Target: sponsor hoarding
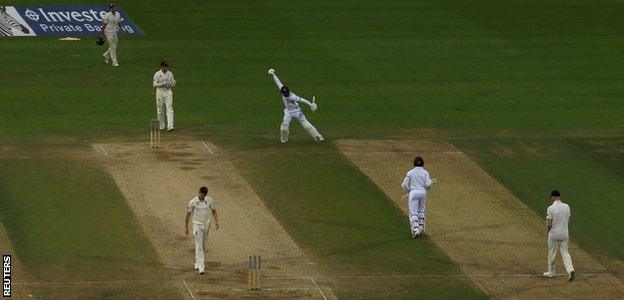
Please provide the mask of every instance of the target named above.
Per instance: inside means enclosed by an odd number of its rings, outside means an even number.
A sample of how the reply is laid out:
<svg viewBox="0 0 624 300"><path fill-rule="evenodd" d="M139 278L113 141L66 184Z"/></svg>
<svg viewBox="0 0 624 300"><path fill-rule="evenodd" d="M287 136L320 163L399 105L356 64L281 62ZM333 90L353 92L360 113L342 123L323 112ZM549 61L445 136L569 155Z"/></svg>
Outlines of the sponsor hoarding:
<svg viewBox="0 0 624 300"><path fill-rule="evenodd" d="M101 34L102 20L109 10L107 6L103 5L101 6L0 6L0 36L4 37L17 36L73 36L96 35ZM120 29L123 34L132 35L144 34L131 20L121 7L116 6L117 12L122 16L122 21L120 25Z"/></svg>

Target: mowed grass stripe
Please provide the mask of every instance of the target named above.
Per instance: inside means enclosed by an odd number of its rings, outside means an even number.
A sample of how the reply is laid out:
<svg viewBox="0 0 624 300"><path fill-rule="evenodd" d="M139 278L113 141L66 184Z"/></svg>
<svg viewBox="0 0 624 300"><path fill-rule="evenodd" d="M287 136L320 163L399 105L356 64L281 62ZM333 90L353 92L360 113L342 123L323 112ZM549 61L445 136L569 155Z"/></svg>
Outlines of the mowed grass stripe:
<svg viewBox="0 0 624 300"><path fill-rule="evenodd" d="M624 138L616 138L604 139L597 138L599 139L574 139L569 141L587 156L591 157L595 162L617 174L624 180Z"/></svg>
<svg viewBox="0 0 624 300"><path fill-rule="evenodd" d="M465 274L482 274L482 277L466 275L491 298L538 298L549 295L565 281L549 280L535 276L545 267L544 256L546 251L544 221L464 154L448 143L416 140L342 140L335 142L345 155L388 195L395 204L407 214L407 199L401 197L404 192L399 189L406 170L410 169L414 155L422 155L426 162L425 166L432 176L439 180L427 194L427 231L431 240L455 262L459 265ZM559 297L621 297L624 285L612 276L593 278L579 276L578 283L558 292ZM606 270L592 257L577 247L575 240L569 245L578 271L605 274ZM514 275L531 273L535 275L523 277ZM494 275L509 274L508 278ZM561 267L556 272L561 273Z"/></svg>
<svg viewBox="0 0 624 300"><path fill-rule="evenodd" d="M115 297L133 295L145 297L164 295L175 298L179 296L175 288L159 279L168 272L160 267L159 260L153 247L140 228L134 216L111 179L100 167L96 160L64 158L58 155L52 158L1 159L0 180L0 215L24 270L36 281L94 281L155 279L155 283L143 283L121 289L104 285L83 290L78 287L51 289L47 287L32 287L35 296L47 295L53 297L64 297L63 292L69 289L78 297ZM25 279L15 278L18 283ZM24 147L22 152L27 152L28 148Z"/></svg>
<svg viewBox="0 0 624 300"><path fill-rule="evenodd" d="M545 216L546 209L550 204L548 196L551 189L561 189L563 200L571 205L572 217L570 223L571 238L583 249L600 261L609 270L617 274L622 274L621 260L624 259L624 221L621 217L624 212L624 205L621 200L624 195L624 183L621 171L617 170L618 153L606 154L622 145L616 141L572 139L525 139L497 139L473 141L461 140L452 142L478 162L494 177L503 184L528 206L540 216Z"/></svg>
<svg viewBox="0 0 624 300"><path fill-rule="evenodd" d="M585 2L501 1L368 1L227 1L204 1L171 6L169 2L159 0L146 3L129 1L119 3L148 35L137 37L121 37L119 48L121 68L116 70L105 65L100 55L105 49L95 46L92 39L69 43L50 38L15 38L3 42L4 100L0 104L0 135L61 132L83 134L113 130L124 136L139 131L154 113L153 91L150 79L161 59L168 59L179 83L175 91L176 120L179 128L243 134L251 130L265 133L274 131L281 105L265 69L274 66L295 91L305 96L316 95L319 102L318 120L326 124L330 136L371 138L366 133L384 131L402 136L415 128L435 128L448 130L562 132L589 130L617 133L622 131L622 84L624 59L619 55L623 5L618 1ZM62 4L71 2L47 0L36 4ZM168 11L168 18L162 19L161 11Z"/></svg>
<svg viewBox="0 0 624 300"><path fill-rule="evenodd" d="M286 145L277 144L274 139L254 138L244 142L222 139L218 142L229 152L234 163L288 233L312 260L317 262L327 276L391 275L420 274L460 274L459 269L437 248L426 239L416 241L411 239L407 219L375 185L346 159L333 145L328 143L316 144L295 141ZM333 290L338 297L345 298L393 297L404 298L423 297L434 298L480 298L482 294L464 278L446 277L425 279L374 279L363 285L348 281L335 281ZM297 136L305 134L302 130L293 129L292 133Z"/></svg>

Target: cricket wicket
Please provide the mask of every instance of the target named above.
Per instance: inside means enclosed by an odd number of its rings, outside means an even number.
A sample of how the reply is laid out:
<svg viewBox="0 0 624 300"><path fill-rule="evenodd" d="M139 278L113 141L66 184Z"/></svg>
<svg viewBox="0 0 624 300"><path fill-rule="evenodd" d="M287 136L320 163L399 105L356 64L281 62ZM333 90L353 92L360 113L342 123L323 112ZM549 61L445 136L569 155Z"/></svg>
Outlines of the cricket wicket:
<svg viewBox="0 0 624 300"><path fill-rule="evenodd" d="M157 119L154 119L150 120L150 147L153 148L158 148L160 143L160 123Z"/></svg>
<svg viewBox="0 0 624 300"><path fill-rule="evenodd" d="M249 255L248 282L248 289L251 290L259 290L260 288L260 278L261 260L261 256L259 255L251 255L250 257Z"/></svg>

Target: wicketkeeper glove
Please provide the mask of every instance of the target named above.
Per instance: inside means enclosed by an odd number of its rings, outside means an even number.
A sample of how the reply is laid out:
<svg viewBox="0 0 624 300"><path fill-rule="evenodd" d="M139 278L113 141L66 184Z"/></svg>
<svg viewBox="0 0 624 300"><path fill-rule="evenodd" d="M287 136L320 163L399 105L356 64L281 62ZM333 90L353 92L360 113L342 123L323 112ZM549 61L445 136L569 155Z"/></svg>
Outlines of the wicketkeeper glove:
<svg viewBox="0 0 624 300"><path fill-rule="evenodd" d="M98 38L96 42L97 45L100 46L104 45L104 43L105 43L103 38L100 36L98 36Z"/></svg>

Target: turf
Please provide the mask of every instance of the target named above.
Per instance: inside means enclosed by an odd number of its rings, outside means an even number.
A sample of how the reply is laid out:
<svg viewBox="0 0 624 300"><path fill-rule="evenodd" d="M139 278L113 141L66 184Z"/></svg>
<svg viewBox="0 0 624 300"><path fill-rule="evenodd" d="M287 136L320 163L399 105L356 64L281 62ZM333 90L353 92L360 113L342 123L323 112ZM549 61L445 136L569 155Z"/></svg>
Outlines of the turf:
<svg viewBox="0 0 624 300"><path fill-rule="evenodd" d="M99 54L104 49L96 47L91 39L68 44L51 38L11 39L4 41L1 61L10 80L3 81L5 99L0 106L0 134L48 132L91 132L95 130L113 130L138 133L153 114L154 102L150 79L161 59L168 59L179 82L175 95L177 120L180 128L218 132L272 132L280 119L281 104L266 69L273 66L295 92L307 97L318 96L320 110L315 118L331 136L385 136L423 128L454 131L458 130L544 132L590 131L622 132L622 87L619 83L624 76L623 59L616 50L623 42L618 32L624 24L619 16L624 10L624 5L619 1L583 2L498 1L494 6L490 1L325 1L308 2L300 1L230 1L226 3L198 1L173 5L164 1L125 1L119 3L145 32L146 36L120 39L121 68L117 70L105 66ZM161 11L167 11L168 18L162 19Z"/></svg>
<svg viewBox="0 0 624 300"><path fill-rule="evenodd" d="M482 166L516 195L521 200L537 213L540 218L545 218L545 212L550 203L547 197L552 189L559 189L562 193L562 199L571 205L572 217L570 225L571 237L582 248L597 258L607 267L617 274L623 272L612 262L624 259L624 221L621 217L624 212L624 205L621 200L624 195L624 182L620 167L622 163L621 140L549 139L496 139L472 141L460 140L454 143L479 162Z"/></svg>
<svg viewBox="0 0 624 300"><path fill-rule="evenodd" d="M120 69L104 65L98 48L90 37L78 42L61 42L54 38L13 38L0 41L2 96L0 103L0 143L16 145L145 138L149 119L154 115L154 94L150 81L161 59L168 60L179 84L174 93L177 127L182 134L193 133L219 141L222 148L233 149L253 143L272 149L265 137L275 141L283 107L276 90L265 70L272 66L293 91L305 97L317 96L319 112L307 116L329 140L340 138L490 137L501 135L541 136L620 135L624 127L624 87L624 58L621 54L624 5L621 1L429 1L299 1L178 1L121 1L117 2L147 35L134 38L120 37ZM294 157L280 155L236 163L264 197L286 228L308 252L324 256L325 265L344 271L359 271L362 258L389 258L389 271L423 267L421 262L402 251L426 251L443 261L434 248L412 249L413 245L398 241L398 232L373 233L379 245L347 239L332 248L328 243L314 243L315 230L307 228L306 218L291 219L286 213L302 213L293 208L281 209L277 201L285 201L279 180L285 177L301 195L320 195L319 187L302 183L306 176L287 177L298 164L313 174L323 175L322 187L344 197L341 201L325 203L336 216L353 218L354 225L371 226L361 218L372 217L371 211L381 209L389 229L402 228L403 217L381 204L383 196L332 148L323 150L323 160L301 159L301 153L320 151L309 144L309 138L293 123ZM520 171L508 175L506 167L523 167L526 161L485 156L477 152L490 150L477 139L462 146L533 209L543 214L542 194L556 184L588 215L574 217L594 225L573 227L585 247L594 247L607 257L622 258L613 245L621 246L623 236L617 227L596 225L613 219L620 206L614 200L621 195L621 159L581 140L565 140L561 145L568 155L535 156L540 165L528 163L531 173ZM37 178L64 166L64 162L42 162L46 170L41 176L34 169L35 162L4 160L2 173L9 180L2 183L2 193L8 193L24 182L9 176L4 167L31 170L25 175ZM592 182L604 189L595 194L581 188L582 177L576 173L577 159L603 166L583 169ZM31 251L16 230L33 231L36 224L23 224L21 229L11 221L4 222L20 253ZM353 217L346 203L357 203L360 191L368 191L366 205ZM359 234L366 230L326 224L317 230ZM86 179L58 176L45 187L66 186ZM82 1L48 0L26 2L44 4L75 4ZM350 246L370 246L362 254L346 255ZM81 227L80 219L67 218L64 226ZM426 294L444 286L435 284L418 289ZM70 204L80 200L78 189L71 198L58 200ZM430 265L420 271L441 271L449 265L441 267ZM122 199L112 187L106 191L112 199ZM67 252L51 252L63 257L79 249L76 245ZM392 245L398 249L387 253L375 253ZM563 175L541 165L568 170ZM333 170L341 180L329 181L333 174L322 170ZM600 196L601 201L581 203L580 199L595 199ZM423 285L405 283L408 291ZM43 206L52 213L61 213L51 207ZM261 173L272 181L256 177ZM449 291L464 289L454 285Z"/></svg>
<svg viewBox="0 0 624 300"><path fill-rule="evenodd" d="M294 143L287 145L276 145L273 139L257 138L241 142L223 139L219 140L233 156L233 161L296 243L319 264L326 275L334 277L350 276L435 275L443 278L377 278L368 280L336 279L333 290L339 298L358 299L371 297L378 298L483 298L465 278L444 275L457 275L461 272L443 253L426 238L417 240L410 239L410 232L407 217L363 174L344 157L333 144Z"/></svg>
<svg viewBox="0 0 624 300"><path fill-rule="evenodd" d="M38 296L47 295L54 298L75 297L130 297L134 295L142 295L147 298L162 295L175 298L179 296L174 288L167 284L161 285L159 276L168 273L159 268L159 261L155 250L141 230L133 214L115 185L95 160L64 159L60 157L0 159L0 214L16 252L32 280L44 284L26 286ZM46 286L46 282L118 281L119 280L139 281L121 290L107 283L92 285L65 285L64 289ZM18 282L31 281L19 277ZM23 156L28 156L28 151L24 148Z"/></svg>
<svg viewBox="0 0 624 300"><path fill-rule="evenodd" d="M601 167L605 167L618 175L619 177L624 178L624 139L620 138L603 138L599 139L575 139L570 142L585 155L592 158L594 164L597 164Z"/></svg>

